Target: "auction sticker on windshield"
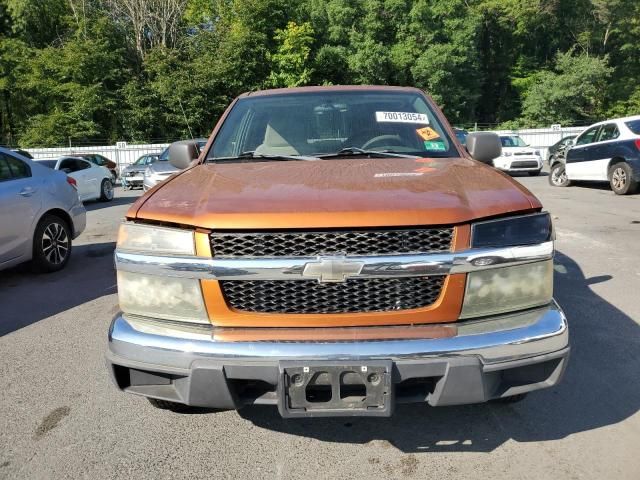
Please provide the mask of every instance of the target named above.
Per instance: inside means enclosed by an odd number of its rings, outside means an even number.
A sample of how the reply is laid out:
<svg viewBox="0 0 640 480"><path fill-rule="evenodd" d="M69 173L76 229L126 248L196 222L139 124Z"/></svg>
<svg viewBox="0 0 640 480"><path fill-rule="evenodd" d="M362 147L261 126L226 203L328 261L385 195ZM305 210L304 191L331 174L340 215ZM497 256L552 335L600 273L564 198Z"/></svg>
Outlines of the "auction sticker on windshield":
<svg viewBox="0 0 640 480"><path fill-rule="evenodd" d="M428 124L429 122L428 118L426 114L417 113L413 112L376 112L376 118L377 122L396 122L405 123Z"/></svg>

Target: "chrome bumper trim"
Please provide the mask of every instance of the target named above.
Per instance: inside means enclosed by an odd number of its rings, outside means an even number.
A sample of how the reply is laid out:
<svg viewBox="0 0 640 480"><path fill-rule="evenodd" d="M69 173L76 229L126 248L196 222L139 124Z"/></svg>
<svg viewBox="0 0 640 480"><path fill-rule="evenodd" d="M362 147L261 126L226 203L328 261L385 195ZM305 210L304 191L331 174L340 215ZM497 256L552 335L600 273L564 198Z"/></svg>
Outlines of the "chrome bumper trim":
<svg viewBox="0 0 640 480"><path fill-rule="evenodd" d="M542 308L477 320L450 324L457 331L454 335L442 338L324 342L296 341L233 342L214 340L212 328L197 328L167 323L162 324L157 320L120 314L114 318L109 333L109 349L111 354L129 361L168 366L177 369L188 369L194 360L206 358L225 359L238 359L248 362L271 362L288 359L302 360L409 359L435 358L457 356L477 356L486 364L516 360L559 351L566 348L569 344L567 320L555 301Z"/></svg>
<svg viewBox="0 0 640 480"><path fill-rule="evenodd" d="M554 252L553 240L536 245L495 248L471 249L459 252L428 254L410 254L377 256L357 256L339 257L342 261L362 264L361 270L354 278L389 278L467 273L479 270L511 266L551 259ZM313 279L305 274L305 265L319 261L322 257L245 258L229 259L222 259L187 256L168 256L150 255L116 249L115 256L116 269L124 271L146 274L188 278L222 280L306 280Z"/></svg>

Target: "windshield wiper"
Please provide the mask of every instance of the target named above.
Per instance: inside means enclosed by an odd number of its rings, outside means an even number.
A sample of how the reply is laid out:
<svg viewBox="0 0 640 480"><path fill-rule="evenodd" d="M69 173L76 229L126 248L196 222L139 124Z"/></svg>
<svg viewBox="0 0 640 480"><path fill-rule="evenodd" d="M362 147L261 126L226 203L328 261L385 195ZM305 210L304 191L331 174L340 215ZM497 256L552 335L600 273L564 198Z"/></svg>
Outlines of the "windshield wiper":
<svg viewBox="0 0 640 480"><path fill-rule="evenodd" d="M256 154L255 151L246 151L236 156L224 157L215 157L209 160L214 162L223 161L252 160L250 159L261 159L279 161L293 161L297 160L306 161L315 161L320 159L314 156L294 155L270 154Z"/></svg>
<svg viewBox="0 0 640 480"><path fill-rule="evenodd" d="M352 146L343 148L337 152L334 153L318 155L318 157L323 158L327 158L350 155L372 155L384 157L392 157L407 158L416 159L421 157L414 155L401 153L390 150L367 150Z"/></svg>

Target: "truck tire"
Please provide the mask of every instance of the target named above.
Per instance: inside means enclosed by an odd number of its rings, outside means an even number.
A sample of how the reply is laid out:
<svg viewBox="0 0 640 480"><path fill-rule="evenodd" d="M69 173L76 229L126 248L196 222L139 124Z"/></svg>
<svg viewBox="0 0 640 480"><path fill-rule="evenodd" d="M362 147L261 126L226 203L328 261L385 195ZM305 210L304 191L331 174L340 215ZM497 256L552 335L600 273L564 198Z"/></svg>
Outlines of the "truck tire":
<svg viewBox="0 0 640 480"><path fill-rule="evenodd" d="M612 190L618 195L626 195L635 193L638 189L638 182L632 179L633 172L631 168L626 162L620 162L611 166L609 170L609 179Z"/></svg>
<svg viewBox="0 0 640 480"><path fill-rule="evenodd" d="M565 164L558 162L551 166L550 172L548 178L550 185L558 187L567 187L571 185L570 181L567 177L565 169Z"/></svg>
<svg viewBox="0 0 640 480"><path fill-rule="evenodd" d="M70 227L64 219L52 214L47 214L42 217L35 230L33 241L33 250L31 266L35 272L44 273L49 273L61 270L67 263L70 257L72 245Z"/></svg>

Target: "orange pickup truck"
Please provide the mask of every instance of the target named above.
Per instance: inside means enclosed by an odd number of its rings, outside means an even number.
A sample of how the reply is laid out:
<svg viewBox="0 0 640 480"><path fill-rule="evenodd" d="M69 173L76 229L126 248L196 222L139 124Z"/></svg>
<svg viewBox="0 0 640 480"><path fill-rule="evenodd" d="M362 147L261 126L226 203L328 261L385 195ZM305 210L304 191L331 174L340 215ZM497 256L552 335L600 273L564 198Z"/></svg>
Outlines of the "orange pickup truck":
<svg viewBox="0 0 640 480"><path fill-rule="evenodd" d="M569 356L567 319L552 297L554 240L550 216L528 189L486 164L501 154L500 139L493 133L470 133L463 148L442 113L426 93L413 88L351 86L269 90L244 94L235 100L220 119L201 154L193 141L177 142L170 147L170 161L183 171L149 191L132 206L120 228L115 256L120 308L109 329L107 359L111 374L119 390L148 397L156 407L176 410L192 406L234 410L252 404L275 405L283 417L362 415L389 416L398 403L425 402L433 406L522 399L528 392L559 383Z"/></svg>

